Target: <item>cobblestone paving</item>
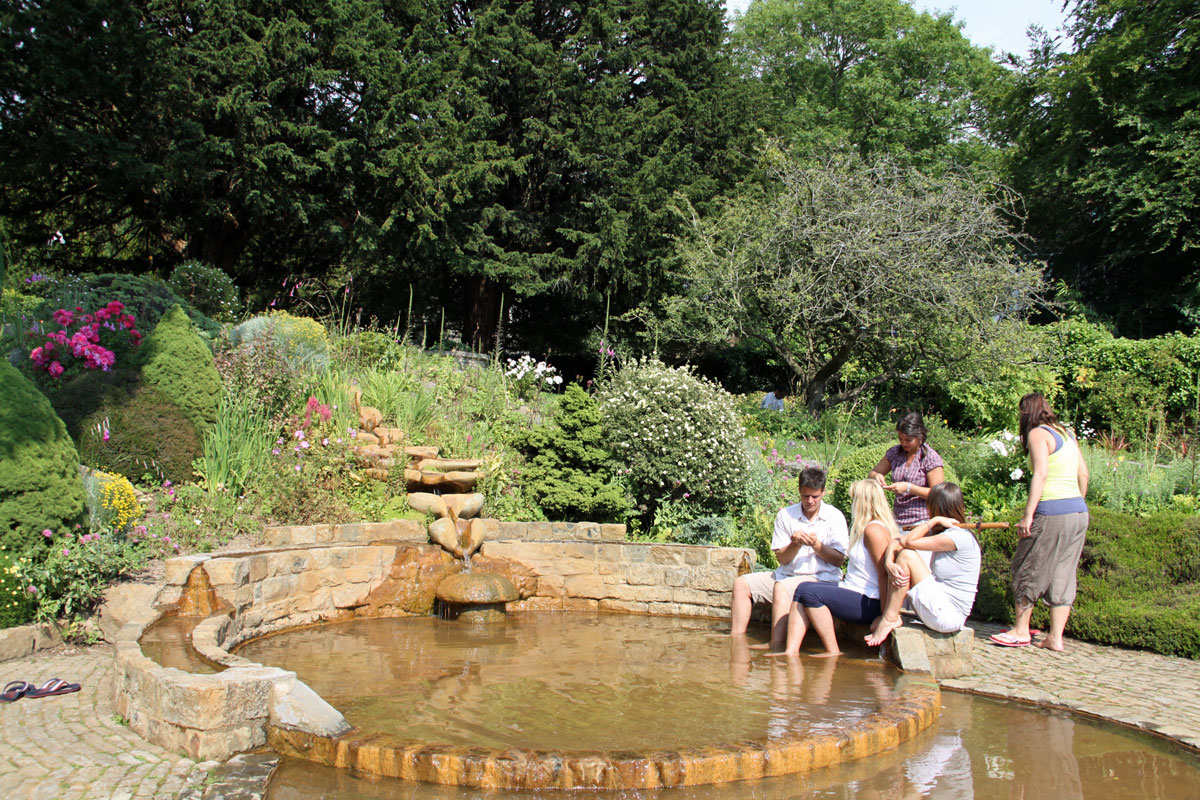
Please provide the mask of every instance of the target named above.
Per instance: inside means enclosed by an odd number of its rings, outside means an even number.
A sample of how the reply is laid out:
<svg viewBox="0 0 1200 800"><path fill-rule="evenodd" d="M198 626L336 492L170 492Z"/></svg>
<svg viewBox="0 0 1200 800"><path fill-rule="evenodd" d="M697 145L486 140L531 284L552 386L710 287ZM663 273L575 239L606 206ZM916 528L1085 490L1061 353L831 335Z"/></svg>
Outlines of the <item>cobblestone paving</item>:
<svg viewBox="0 0 1200 800"><path fill-rule="evenodd" d="M83 649L61 648L0 664L2 683L21 679L40 685L55 677L83 686L77 693L0 704L0 782L5 800L135 800L176 797L185 787L202 781L211 763L202 765L142 740L116 717L112 700L113 674L113 652L107 645Z"/></svg>
<svg viewBox="0 0 1200 800"><path fill-rule="evenodd" d="M974 674L963 678L942 681L942 686L1071 710L1133 726L1180 742L1200 751L1200 661L1097 645L1066 639L1064 652L1058 653L1035 647L1001 647L990 644L987 636L1005 629L1000 626L971 622L976 634L973 658Z"/></svg>

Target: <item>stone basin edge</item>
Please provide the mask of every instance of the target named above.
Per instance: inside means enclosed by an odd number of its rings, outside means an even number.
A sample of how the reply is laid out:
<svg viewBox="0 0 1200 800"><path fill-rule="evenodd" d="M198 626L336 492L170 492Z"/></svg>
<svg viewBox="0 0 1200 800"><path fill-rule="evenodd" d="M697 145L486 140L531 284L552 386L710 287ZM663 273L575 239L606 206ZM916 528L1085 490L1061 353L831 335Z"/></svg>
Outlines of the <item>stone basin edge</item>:
<svg viewBox="0 0 1200 800"><path fill-rule="evenodd" d="M437 582L462 566L428 540L428 531L409 522L270 528L264 548L231 554L186 556L167 560L163 585L126 585L111 594L101 614L101 628L114 644L116 710L141 737L194 758L222 760L267 743L268 729L316 739L338 737L351 729L342 715L289 671L261 665L230 652L244 641L298 627L365 618L431 614ZM517 610L605 610L727 619L733 578L754 566L753 550L624 541L624 526L589 523L503 523L489 520L491 537L476 556L476 569L507 574L521 590ZM206 617L193 632L194 648L205 658L228 668L214 675L201 675L161 666L143 654L138 642L147 627L163 616L184 613Z"/></svg>

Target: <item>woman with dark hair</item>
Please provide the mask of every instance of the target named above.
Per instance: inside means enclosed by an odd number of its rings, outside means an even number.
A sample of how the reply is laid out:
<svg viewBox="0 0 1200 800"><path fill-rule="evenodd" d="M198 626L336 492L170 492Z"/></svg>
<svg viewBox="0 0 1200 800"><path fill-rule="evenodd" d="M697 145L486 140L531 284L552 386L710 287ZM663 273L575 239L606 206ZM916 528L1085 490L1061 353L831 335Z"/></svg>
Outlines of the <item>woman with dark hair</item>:
<svg viewBox="0 0 1200 800"><path fill-rule="evenodd" d="M893 630L901 626L900 611L906 598L922 623L933 630L944 633L959 631L967 620L976 594L981 566L981 550L974 536L960 526L966 516L961 489L954 483L940 483L931 489L927 501L932 517L889 545L884 561L890 583L887 599L881 615L872 625L873 633L864 638L869 646L877 646L883 643ZM920 554L924 552L933 553L928 565Z"/></svg>
<svg viewBox="0 0 1200 800"><path fill-rule="evenodd" d="M928 520L930 515L926 503L930 490L944 480L943 461L939 454L926 444L927 431L919 412L908 412L899 419L896 426L898 444L891 447L868 476L886 490L895 493L893 511L899 526L910 526ZM890 474L892 479L890 484L885 477Z"/></svg>
<svg viewBox="0 0 1200 800"><path fill-rule="evenodd" d="M1016 608L1015 621L1011 629L990 637L993 643L1009 647L1029 645L1031 641L1029 623L1034 605L1041 598L1050 610L1050 625L1046 636L1037 646L1054 651L1063 651L1063 634L1076 593L1076 572L1090 520L1085 500L1089 474L1078 445L1072 434L1062 426L1041 393L1031 393L1022 398L1019 406L1021 443L1029 456L1032 473L1027 504L1018 528L1019 543L1012 562L1012 585Z"/></svg>

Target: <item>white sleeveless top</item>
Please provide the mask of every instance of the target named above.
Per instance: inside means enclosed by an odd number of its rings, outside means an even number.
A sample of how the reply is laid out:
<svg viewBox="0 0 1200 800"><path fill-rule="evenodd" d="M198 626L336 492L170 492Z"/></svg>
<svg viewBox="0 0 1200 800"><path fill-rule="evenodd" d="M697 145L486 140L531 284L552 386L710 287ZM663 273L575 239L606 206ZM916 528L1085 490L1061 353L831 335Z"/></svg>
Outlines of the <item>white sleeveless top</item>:
<svg viewBox="0 0 1200 800"><path fill-rule="evenodd" d="M874 599L880 599L880 591L878 581L878 572L875 565L865 544L865 531L863 536L849 548L847 572L838 585Z"/></svg>

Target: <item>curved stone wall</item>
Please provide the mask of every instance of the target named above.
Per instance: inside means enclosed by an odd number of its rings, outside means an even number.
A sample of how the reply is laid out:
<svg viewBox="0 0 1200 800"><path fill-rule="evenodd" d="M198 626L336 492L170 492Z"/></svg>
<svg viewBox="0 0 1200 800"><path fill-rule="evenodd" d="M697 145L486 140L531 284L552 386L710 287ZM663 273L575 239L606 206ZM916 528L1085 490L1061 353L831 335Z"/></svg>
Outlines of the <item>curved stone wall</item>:
<svg viewBox="0 0 1200 800"><path fill-rule="evenodd" d="M192 556L168 560L164 585L154 598L116 622L117 708L139 735L197 758L222 759L269 742L284 752L384 775L489 788L538 788L554 786L637 787L684 785L794 773L868 755L910 738L937 719L937 685L918 682L896 702L841 735L794 742L742 743L697 752L581 754L547 753L499 754L356 739L341 714L288 671L261 666L231 652L241 642L290 628L357 618L432 614L436 587L445 576L461 570L461 563L428 542L425 527L409 522L335 526L294 526L267 530L268 549L216 556ZM473 570L507 576L519 590L516 610L609 610L636 613L728 618L733 580L754 567L752 550L625 542L623 526L557 523L490 523L488 539L473 561ZM137 643L145 627L164 613L207 615L192 633L193 645L202 656L227 668L217 675L196 675L160 666L143 655Z"/></svg>

